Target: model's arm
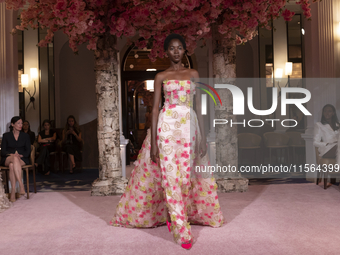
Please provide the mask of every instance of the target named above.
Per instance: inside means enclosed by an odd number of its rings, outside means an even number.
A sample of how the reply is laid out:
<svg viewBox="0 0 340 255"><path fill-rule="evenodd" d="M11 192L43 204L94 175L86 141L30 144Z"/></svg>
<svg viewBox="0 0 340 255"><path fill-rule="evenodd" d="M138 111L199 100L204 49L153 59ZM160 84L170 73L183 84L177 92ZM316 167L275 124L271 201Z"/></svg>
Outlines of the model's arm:
<svg viewBox="0 0 340 255"><path fill-rule="evenodd" d="M196 89L196 94L195 98L196 106L195 108L197 116L199 127L201 134L201 143L199 144L199 148L201 153L201 157L204 157L206 154L207 149L206 146L206 139L204 127L203 117L201 111L201 91L200 89ZM193 77L195 82L198 82L199 80L199 75L197 71L196 70L192 70L192 77Z"/></svg>
<svg viewBox="0 0 340 255"><path fill-rule="evenodd" d="M154 81L154 90L153 105L152 109L151 128L151 147L150 156L152 161L156 163L159 157L159 155L157 143L157 130L159 111L159 105L161 98L161 92L163 79L161 74L157 74Z"/></svg>

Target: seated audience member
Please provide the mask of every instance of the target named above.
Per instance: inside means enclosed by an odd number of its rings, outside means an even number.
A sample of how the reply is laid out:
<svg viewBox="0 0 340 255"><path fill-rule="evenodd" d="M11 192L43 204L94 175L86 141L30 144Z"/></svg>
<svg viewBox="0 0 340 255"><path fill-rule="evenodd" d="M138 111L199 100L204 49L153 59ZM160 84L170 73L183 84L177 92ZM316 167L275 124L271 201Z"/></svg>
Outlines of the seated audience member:
<svg viewBox="0 0 340 255"><path fill-rule="evenodd" d="M314 146L318 147L319 156L325 158L336 158L337 151L338 145L337 146L338 140L339 130L340 124L337 116L335 106L328 104L323 107L322 112L321 122L316 122L314 129ZM332 178L330 182L335 183L335 179ZM330 183L327 184L330 185Z"/></svg>
<svg viewBox="0 0 340 255"><path fill-rule="evenodd" d="M62 146L62 150L67 153L68 157L69 167L71 175L72 174L75 167L76 166L75 161L82 161L82 157L81 150L83 141L81 137L81 132L79 127L76 121L74 116L70 115L67 119L67 121L65 127L63 131Z"/></svg>
<svg viewBox="0 0 340 255"><path fill-rule="evenodd" d="M43 172L46 176L50 174L50 153L55 151L55 147L56 133L55 131L51 130L51 125L49 120L44 120L42 125L43 129L39 134L38 137L38 142L40 146L38 150L39 151L39 155L36 161L37 164L43 166Z"/></svg>
<svg viewBox="0 0 340 255"><path fill-rule="evenodd" d="M9 178L11 182L11 190L10 201L13 202L15 201L15 190L16 182L18 182L20 187L20 194L25 196L25 190L24 185L22 181L22 166L28 164L31 151L31 147L30 136L22 131L21 133L23 123L21 117L15 115L11 120L10 132L4 133L3 136L1 146L1 159L0 163L1 165L9 167Z"/></svg>
<svg viewBox="0 0 340 255"><path fill-rule="evenodd" d="M324 158L335 158L336 156L338 136L340 124L337 117L335 108L332 104L328 104L323 107L321 121L316 123L314 129L314 144L318 149L320 156Z"/></svg>
<svg viewBox="0 0 340 255"><path fill-rule="evenodd" d="M23 132L28 134L30 137L31 145L33 145L35 141L36 137L35 138L35 133L30 130L30 123L26 120L24 120L23 123L22 130Z"/></svg>

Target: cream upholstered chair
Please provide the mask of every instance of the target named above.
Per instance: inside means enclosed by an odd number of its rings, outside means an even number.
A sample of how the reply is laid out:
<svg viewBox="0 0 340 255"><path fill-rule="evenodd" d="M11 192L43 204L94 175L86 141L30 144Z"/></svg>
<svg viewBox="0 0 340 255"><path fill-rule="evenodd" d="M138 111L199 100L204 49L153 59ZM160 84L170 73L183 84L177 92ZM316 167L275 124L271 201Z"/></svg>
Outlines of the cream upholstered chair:
<svg viewBox="0 0 340 255"><path fill-rule="evenodd" d="M30 165L26 165L22 166L22 169L26 172L26 176L27 194L27 199L29 199L29 171L32 170L33 172L34 191L35 194L37 192L36 187L35 168L35 148L32 144L31 146L30 163L31 163ZM9 181L8 175L9 169L8 167L0 166L0 169L5 171L7 183L6 192L9 193L8 183ZM12 188L15 188L15 186L16 185L12 184Z"/></svg>
<svg viewBox="0 0 340 255"><path fill-rule="evenodd" d="M319 156L319 154L318 147L315 147L316 157L316 163L321 166L325 164L328 165L335 165L336 163L336 159L334 158L323 158ZM319 183L319 178L322 178L323 176L324 184L324 189L328 188L327 187L327 178L328 172L320 171L315 171L317 172L316 185L320 184Z"/></svg>
<svg viewBox="0 0 340 255"><path fill-rule="evenodd" d="M272 132L263 133L265 146L269 149L269 152L270 164L272 164L272 160L271 158L273 149L278 150L285 150L287 153L288 161L289 163L289 141L290 139L288 135L280 133Z"/></svg>
<svg viewBox="0 0 340 255"><path fill-rule="evenodd" d="M238 148L240 152L239 155L239 159L242 164L242 159L243 151L246 150L254 150L255 152L255 158L256 156L256 152L260 150L261 148L261 143L262 139L259 135L251 133L241 133L237 135L238 139Z"/></svg>

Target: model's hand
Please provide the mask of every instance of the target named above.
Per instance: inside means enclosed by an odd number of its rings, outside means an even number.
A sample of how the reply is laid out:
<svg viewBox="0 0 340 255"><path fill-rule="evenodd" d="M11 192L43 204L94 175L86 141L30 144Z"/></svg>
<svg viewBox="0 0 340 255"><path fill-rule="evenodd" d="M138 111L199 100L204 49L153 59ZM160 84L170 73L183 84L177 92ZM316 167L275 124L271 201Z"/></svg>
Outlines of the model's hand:
<svg viewBox="0 0 340 255"><path fill-rule="evenodd" d="M75 131L73 129L72 134L77 137L77 135Z"/></svg>
<svg viewBox="0 0 340 255"><path fill-rule="evenodd" d="M151 147L150 156L152 161L157 164L159 159L159 155L158 146L156 144L152 144Z"/></svg>
<svg viewBox="0 0 340 255"><path fill-rule="evenodd" d="M206 139L206 137L203 137L200 143L199 150L201 154L200 155L202 159L206 154L207 150L206 142L207 144Z"/></svg>

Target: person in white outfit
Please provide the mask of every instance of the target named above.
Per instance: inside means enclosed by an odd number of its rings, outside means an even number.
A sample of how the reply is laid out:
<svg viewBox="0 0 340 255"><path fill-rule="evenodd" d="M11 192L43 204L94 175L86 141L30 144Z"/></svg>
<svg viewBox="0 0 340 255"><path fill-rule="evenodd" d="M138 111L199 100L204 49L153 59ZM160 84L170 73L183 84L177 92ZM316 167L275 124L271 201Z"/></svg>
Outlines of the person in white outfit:
<svg viewBox="0 0 340 255"><path fill-rule="evenodd" d="M316 123L314 129L314 146L318 147L320 157L327 158L335 158L337 153L338 141L338 137L340 124L337 116L335 106L328 104L323 107L321 121Z"/></svg>
<svg viewBox="0 0 340 255"><path fill-rule="evenodd" d="M325 158L337 158L338 139L340 124L337 116L335 107L329 103L323 107L321 121L316 123L314 129L314 145L318 148L319 156ZM328 182L327 186L330 186L331 184L336 182L336 178L331 178L330 183Z"/></svg>

